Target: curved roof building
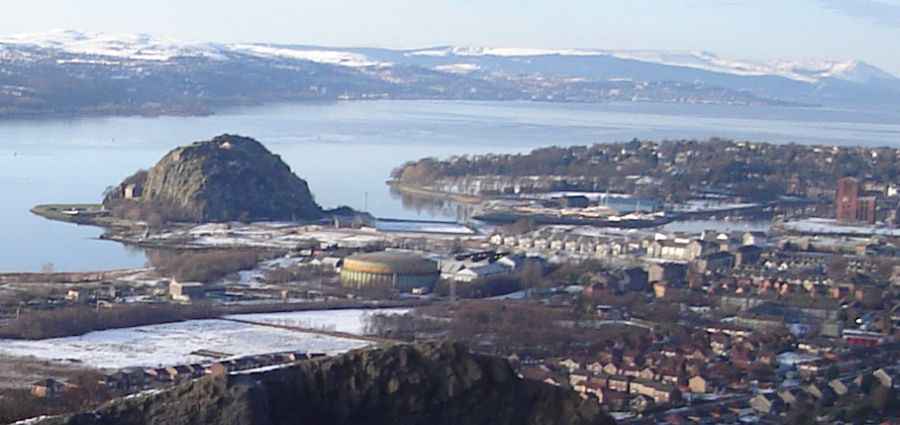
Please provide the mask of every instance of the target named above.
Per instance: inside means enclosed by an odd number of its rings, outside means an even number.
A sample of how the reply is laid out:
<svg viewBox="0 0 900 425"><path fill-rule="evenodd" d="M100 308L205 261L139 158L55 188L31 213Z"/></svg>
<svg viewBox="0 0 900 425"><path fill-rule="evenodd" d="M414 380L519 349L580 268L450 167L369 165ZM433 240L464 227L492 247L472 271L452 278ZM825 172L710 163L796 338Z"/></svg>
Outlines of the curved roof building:
<svg viewBox="0 0 900 425"><path fill-rule="evenodd" d="M403 292L408 292L415 288L422 287L433 288L439 277L439 271L437 262L412 253L391 251L383 251L356 255L345 258L343 264L341 272L341 284L348 287L362 288L374 286L380 286L393 288Z"/></svg>

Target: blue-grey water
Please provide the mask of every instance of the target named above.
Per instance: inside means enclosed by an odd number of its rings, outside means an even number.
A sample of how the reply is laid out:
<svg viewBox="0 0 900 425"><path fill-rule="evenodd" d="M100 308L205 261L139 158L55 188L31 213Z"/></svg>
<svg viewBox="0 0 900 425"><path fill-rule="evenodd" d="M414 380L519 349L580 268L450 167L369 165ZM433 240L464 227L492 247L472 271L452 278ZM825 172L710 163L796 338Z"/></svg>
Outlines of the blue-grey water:
<svg viewBox="0 0 900 425"><path fill-rule="evenodd" d="M235 109L206 117L133 117L0 121L0 271L35 271L50 263L57 270L89 270L139 266L146 262L144 254L115 243L96 240L100 229L48 221L29 213L29 208L39 203L98 202L105 187L116 183L139 168L148 168L173 147L228 132L257 138L291 165L298 175L307 179L319 203L328 208L343 204L362 209L368 193L368 209L379 217L428 218L447 213L428 207L406 205L383 184L392 169L405 161L427 156L444 157L455 154L498 152L524 152L535 147L643 139L707 138L713 136L780 143L899 146L900 142L900 117L897 113L757 107L631 103L615 104L574 104L516 102L378 101L286 104Z"/></svg>

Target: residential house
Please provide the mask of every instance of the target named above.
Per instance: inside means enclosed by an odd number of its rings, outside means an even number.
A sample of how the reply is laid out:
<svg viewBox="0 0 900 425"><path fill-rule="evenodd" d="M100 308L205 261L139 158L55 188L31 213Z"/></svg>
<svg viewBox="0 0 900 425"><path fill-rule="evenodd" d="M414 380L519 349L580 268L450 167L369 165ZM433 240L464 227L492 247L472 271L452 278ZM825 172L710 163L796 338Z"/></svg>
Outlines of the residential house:
<svg viewBox="0 0 900 425"><path fill-rule="evenodd" d="M189 379L194 376L194 370L191 366L187 365L179 365L175 366L170 366L163 369L168 376L166 380L175 382L183 380Z"/></svg>
<svg viewBox="0 0 900 425"><path fill-rule="evenodd" d="M653 369L649 367L644 367L646 368L641 369L637 376L639 379L648 380L653 380L655 379L657 375L656 373Z"/></svg>
<svg viewBox="0 0 900 425"><path fill-rule="evenodd" d="M574 371L582 368L582 363L572 358L567 358L559 362L559 365L565 367L569 372Z"/></svg>
<svg viewBox="0 0 900 425"><path fill-rule="evenodd" d="M758 412L769 415L769 414L776 415L784 411L784 401L774 393L762 393L750 399L750 406Z"/></svg>
<svg viewBox="0 0 900 425"><path fill-rule="evenodd" d="M873 376L878 380L881 385L890 388L892 388L897 381L895 375L891 373L885 368L880 368L874 372L873 371Z"/></svg>
<svg viewBox="0 0 900 425"><path fill-rule="evenodd" d="M629 406L630 410L636 413L640 414L647 411L651 410L655 405L653 400L649 397L642 395L638 395L629 402Z"/></svg>
<svg viewBox="0 0 900 425"><path fill-rule="evenodd" d="M169 292L172 300L185 302L203 298L206 297L208 289L207 285L199 282L185 282L181 283L174 281L169 284Z"/></svg>
<svg viewBox="0 0 900 425"><path fill-rule="evenodd" d="M674 385L646 380L636 379L630 383L629 393L643 395L652 398L656 404L664 404L675 403L681 400L681 393Z"/></svg>
<svg viewBox="0 0 900 425"><path fill-rule="evenodd" d="M756 263L761 259L762 250L760 247L753 245L748 245L737 248L734 252L734 266L738 267L751 265Z"/></svg>
<svg viewBox="0 0 900 425"><path fill-rule="evenodd" d="M802 389L807 393L819 400L832 400L836 397L835 393L829 385L823 382L813 382Z"/></svg>
<svg viewBox="0 0 900 425"><path fill-rule="evenodd" d="M802 398L803 398L805 393L798 389L784 389L777 393L784 403L788 405L792 405Z"/></svg>
<svg viewBox="0 0 900 425"><path fill-rule="evenodd" d="M687 243L681 243L671 240L658 240L651 243L648 248L648 257L672 260L685 260L688 256L688 247Z"/></svg>
<svg viewBox="0 0 900 425"><path fill-rule="evenodd" d="M720 251L721 247L717 243L699 240L693 240L687 244L687 250L684 258L681 259L688 261L693 261Z"/></svg>
<svg viewBox="0 0 900 425"><path fill-rule="evenodd" d="M686 266L681 263L673 263L669 262L665 263L657 263L649 263L646 267L648 282L665 282L678 283L684 281L686 270Z"/></svg>
<svg viewBox="0 0 900 425"><path fill-rule="evenodd" d="M53 397L62 393L65 388L65 384L59 381L52 379L43 379L43 380L32 383L30 387L30 393L36 397Z"/></svg>
<svg viewBox="0 0 900 425"><path fill-rule="evenodd" d="M688 386L691 392L696 393L704 394L712 392L710 384L709 379L701 375L696 375L691 377L688 381Z"/></svg>
<svg viewBox="0 0 900 425"><path fill-rule="evenodd" d="M609 362L604 366L602 371L608 375L618 375L620 371L620 369L615 363Z"/></svg>
<svg viewBox="0 0 900 425"><path fill-rule="evenodd" d="M642 369L634 366L627 365L620 368L619 374L629 377L636 378L641 374Z"/></svg>
<svg viewBox="0 0 900 425"><path fill-rule="evenodd" d="M604 366L601 362L597 361L587 364L585 368L589 371L596 374L598 373L602 373L603 371Z"/></svg>
<svg viewBox="0 0 900 425"><path fill-rule="evenodd" d="M573 387L578 383L583 381L587 381L591 376L590 372L584 369L577 369L570 372L568 376L569 385Z"/></svg>
<svg viewBox="0 0 900 425"><path fill-rule="evenodd" d="M97 384L108 389L113 391L121 389L129 388L129 386L125 374L120 371L111 374L99 376L97 380Z"/></svg>
<svg viewBox="0 0 900 425"><path fill-rule="evenodd" d="M91 296L91 291L87 288L75 288L68 290L66 296L66 300L71 301L76 303L89 301Z"/></svg>
<svg viewBox="0 0 900 425"><path fill-rule="evenodd" d="M851 391L847 384L842 381L838 379L834 379L830 381L829 380L828 385L834 393L838 396L842 396L846 395Z"/></svg>
<svg viewBox="0 0 900 425"><path fill-rule="evenodd" d="M630 378L622 375L611 375L607 381L607 386L610 390L625 393L629 393L630 385Z"/></svg>
<svg viewBox="0 0 900 425"><path fill-rule="evenodd" d="M714 272L728 270L734 268L735 264L735 255L728 252L717 252L703 256L696 263L697 270L700 272Z"/></svg>
<svg viewBox="0 0 900 425"><path fill-rule="evenodd" d="M668 284L663 281L657 281L652 284L653 293L656 298L665 298L668 288Z"/></svg>
<svg viewBox="0 0 900 425"><path fill-rule="evenodd" d="M768 237L765 232L756 231L752 231L743 233L742 238L742 246L756 246L762 248L768 247L769 242Z"/></svg>
<svg viewBox="0 0 900 425"><path fill-rule="evenodd" d="M590 396L595 396L599 403L602 403L604 399L604 392L605 384L598 380L592 379L587 379L579 382L573 385L572 388L586 398Z"/></svg>

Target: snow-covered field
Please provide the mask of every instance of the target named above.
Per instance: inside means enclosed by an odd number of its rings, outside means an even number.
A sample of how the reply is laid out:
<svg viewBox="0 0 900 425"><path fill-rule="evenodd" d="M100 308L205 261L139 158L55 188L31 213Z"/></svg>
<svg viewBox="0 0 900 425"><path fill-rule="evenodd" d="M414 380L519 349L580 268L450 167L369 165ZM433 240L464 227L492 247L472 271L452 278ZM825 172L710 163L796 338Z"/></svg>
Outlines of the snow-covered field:
<svg viewBox="0 0 900 425"><path fill-rule="evenodd" d="M366 317L375 314L402 315L407 313L409 309L398 308L400 309L383 309L363 310L357 309L335 310L324 310L276 313L246 314L225 316L231 318L255 322L301 327L343 332L352 334L363 335L365 330Z"/></svg>
<svg viewBox="0 0 900 425"><path fill-rule="evenodd" d="M378 229L371 228L353 229L336 229L330 226L312 225L284 222L258 222L247 224L238 223L216 224L204 224L181 230L150 235L149 239L160 243L175 240L180 244L202 247L258 247L291 249L313 240L324 246L334 246L352 248L366 247L399 238L420 237L422 233L429 233L429 238L451 240L456 237L479 238L475 231L463 225L447 223L409 222L395 222L387 220L379 222Z"/></svg>
<svg viewBox="0 0 900 425"><path fill-rule="evenodd" d="M92 332L81 336L30 341L18 340L0 340L0 353L12 356L28 356L47 361L73 363L104 369L114 369L139 366L149 367L209 361L206 357L191 355L194 351L203 349L239 356L294 350L337 354L369 345L366 341L325 336L244 323L213 319ZM239 315L233 317L258 322L285 324L334 330L350 333L361 333L364 326L364 316L375 310L331 310L287 313ZM403 310L380 310L400 314Z"/></svg>
<svg viewBox="0 0 900 425"><path fill-rule="evenodd" d="M196 226L186 231L169 232L151 235L150 239L160 241L189 238L189 245L208 247L260 247L292 249L307 241L315 240L324 245L333 245L343 247L361 247L381 242L388 239L387 235L374 230L340 229L316 225L299 225L294 223L276 222L259 222L248 224L235 223L223 224L205 224Z"/></svg>

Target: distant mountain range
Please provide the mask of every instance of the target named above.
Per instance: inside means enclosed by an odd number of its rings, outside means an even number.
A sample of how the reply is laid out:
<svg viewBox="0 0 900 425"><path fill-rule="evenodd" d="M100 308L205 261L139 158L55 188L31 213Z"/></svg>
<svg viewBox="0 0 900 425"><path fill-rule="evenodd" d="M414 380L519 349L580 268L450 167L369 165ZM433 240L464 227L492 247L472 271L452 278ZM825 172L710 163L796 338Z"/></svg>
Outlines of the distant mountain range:
<svg viewBox="0 0 900 425"><path fill-rule="evenodd" d="M419 99L518 100L573 102L604 102L617 101L760 105L898 108L896 100L900 95L900 79L866 63L854 61L738 61L721 58L706 52L623 51L574 49L561 50L476 47L439 47L423 49L345 48L250 43L229 44L187 41L144 35L120 35L59 30L42 33L0 37L0 116L68 114L205 114L222 107L290 100Z"/></svg>

